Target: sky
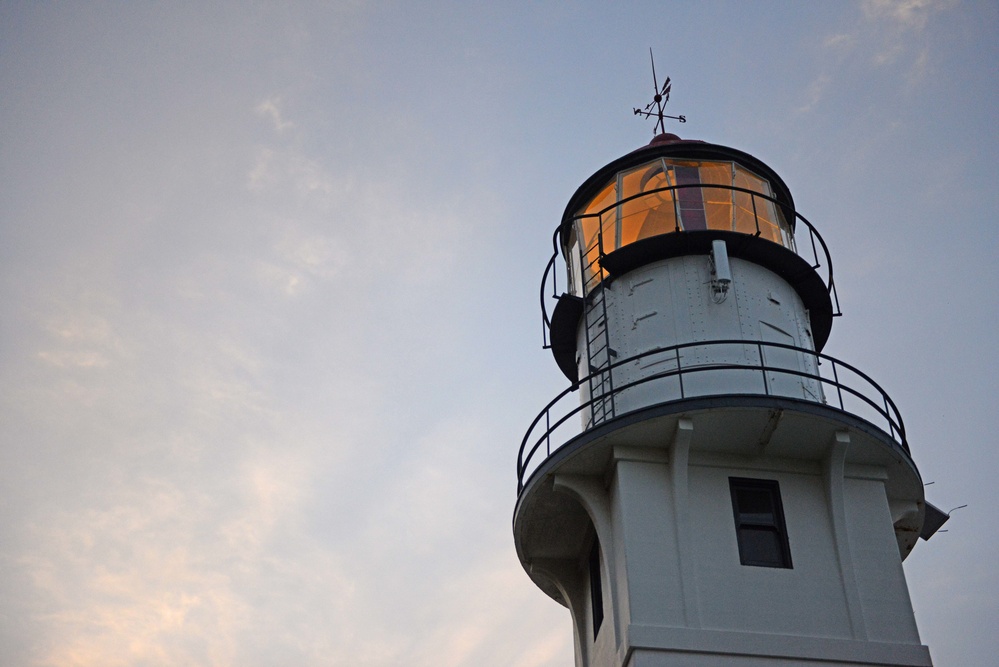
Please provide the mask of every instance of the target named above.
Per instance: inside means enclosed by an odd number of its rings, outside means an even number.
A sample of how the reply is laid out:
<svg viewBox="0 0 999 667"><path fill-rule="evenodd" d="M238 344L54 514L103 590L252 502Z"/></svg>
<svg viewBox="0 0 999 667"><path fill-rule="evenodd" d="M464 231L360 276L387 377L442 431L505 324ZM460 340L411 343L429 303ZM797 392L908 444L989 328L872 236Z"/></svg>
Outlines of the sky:
<svg viewBox="0 0 999 667"><path fill-rule="evenodd" d="M573 664L569 613L536 588L516 560L511 531L517 450L528 424L565 382L543 344L537 289L568 197L592 172L652 139L652 124L630 113L651 100L650 46L660 75L673 78L669 110L688 119L669 131L747 151L776 169L830 248L842 310L824 351L861 368L882 385L899 405L930 502L954 513L944 532L918 545L904 564L921 636L938 665L988 665L999 648L999 523L996 506L999 285L996 168L999 151L999 4L964 0L864 0L857 2L297 2L57 3L1 1L0 14L0 664L16 666L220 665L553 667Z"/></svg>

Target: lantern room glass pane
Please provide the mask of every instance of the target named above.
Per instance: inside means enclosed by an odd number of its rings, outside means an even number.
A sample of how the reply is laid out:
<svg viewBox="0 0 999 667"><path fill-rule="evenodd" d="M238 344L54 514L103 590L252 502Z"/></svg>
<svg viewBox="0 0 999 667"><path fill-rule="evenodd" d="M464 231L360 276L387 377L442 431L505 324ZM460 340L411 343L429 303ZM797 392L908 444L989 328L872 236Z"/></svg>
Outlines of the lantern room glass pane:
<svg viewBox="0 0 999 667"><path fill-rule="evenodd" d="M640 184L640 191L646 194L639 200L647 212L637 233L637 240L677 231L676 213L676 203L674 199L674 191L669 189L674 183L668 165L661 159L647 165L643 166Z"/></svg>
<svg viewBox="0 0 999 667"><path fill-rule="evenodd" d="M584 247L588 249L597 244L597 232L599 227L600 213L608 207L614 204L616 197L616 184L612 182L607 184L580 214L579 220Z"/></svg>
<svg viewBox="0 0 999 667"><path fill-rule="evenodd" d="M730 187L733 181L733 164L729 162L703 162L698 166L700 183L710 187L703 187L703 197L705 201L718 202L731 202L731 196Z"/></svg>
<svg viewBox="0 0 999 667"><path fill-rule="evenodd" d="M601 250L601 243L606 243L605 238L610 227L610 236L613 240L613 208L608 212L600 213L613 205L616 199L616 181L607 184L577 217L577 228L578 236L582 241L579 261L582 274L580 281L586 293L603 278L603 272L598 263ZM615 248L605 245L602 250L605 254Z"/></svg>
<svg viewBox="0 0 999 667"><path fill-rule="evenodd" d="M759 197L743 192L735 192L736 208L736 231L752 234L759 232L761 237L784 246L790 246L790 236L783 218L772 201L763 197ZM734 186L758 192L766 197L772 197L772 192L767 181L736 165Z"/></svg>
<svg viewBox="0 0 999 667"><path fill-rule="evenodd" d="M620 196L618 200L622 202L619 207L618 214L620 218L620 230L618 236L619 246L628 245L639 238L639 234L650 212L651 200L640 195L644 190L645 176L657 168L655 164L651 167L646 165L622 174L620 178Z"/></svg>
<svg viewBox="0 0 999 667"><path fill-rule="evenodd" d="M676 231L676 208L672 190L665 190L673 185L667 166L661 159L622 174L619 183L620 202L619 213L620 224L619 247L627 245L637 240Z"/></svg>

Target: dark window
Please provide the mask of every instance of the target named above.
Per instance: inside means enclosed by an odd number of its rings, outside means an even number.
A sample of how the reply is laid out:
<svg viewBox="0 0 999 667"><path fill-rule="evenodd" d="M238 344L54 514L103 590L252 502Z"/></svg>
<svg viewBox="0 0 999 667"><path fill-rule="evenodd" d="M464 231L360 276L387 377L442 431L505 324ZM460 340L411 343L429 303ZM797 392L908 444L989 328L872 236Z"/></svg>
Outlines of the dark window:
<svg viewBox="0 0 999 667"><path fill-rule="evenodd" d="M590 552L588 564L590 589L591 608L593 624L593 634L595 639L602 623L604 614L603 609L601 578L599 543L595 538Z"/></svg>
<svg viewBox="0 0 999 667"><path fill-rule="evenodd" d="M791 568L792 565L779 489L778 481L738 478L730 478L730 486L741 565L781 568Z"/></svg>

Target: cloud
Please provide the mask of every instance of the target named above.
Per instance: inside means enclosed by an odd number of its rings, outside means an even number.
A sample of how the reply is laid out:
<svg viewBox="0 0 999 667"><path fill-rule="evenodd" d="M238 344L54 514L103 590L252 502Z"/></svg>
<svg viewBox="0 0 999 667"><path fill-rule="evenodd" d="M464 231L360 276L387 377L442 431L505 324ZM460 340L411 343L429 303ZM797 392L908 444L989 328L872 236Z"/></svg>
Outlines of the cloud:
<svg viewBox="0 0 999 667"><path fill-rule="evenodd" d="M330 234L311 233L304 230L295 221L288 221L274 247L274 257L260 261L258 272L263 283L271 285L289 296L297 296L315 284L329 282L349 266L351 253L344 242Z"/></svg>
<svg viewBox="0 0 999 667"><path fill-rule="evenodd" d="M136 257L136 246L100 243L74 251L79 265L53 267L45 282L25 290L23 310L40 335L27 336L17 407L47 429L29 433L22 457L5 474L33 494L11 519L2 563L19 588L2 610L30 627L28 660L38 665L227 664L402 664L416 650L425 666L440 664L442 645L461 655L486 655L505 640L495 632L495 610L480 599L468 601L468 587L495 570L520 574L503 530L504 560L484 538L461 546L468 560L449 567L463 583L435 600L431 616L411 586L428 593L454 540L454 525L481 537L508 523L508 507L467 515L463 510L483 503L472 471L487 433L476 421L450 422L413 402L386 406L385 385L404 398L446 395L422 378L417 392L409 370L440 338L435 318L416 318L401 331L398 308L441 309L440 287L463 248L475 249L479 232L465 224L458 199L432 199L403 177L408 164L335 165L274 137L219 167L240 177L228 192L180 191L185 207L156 214L136 238L155 252ZM328 484L345 494L326 516L341 532L311 525ZM110 239L129 227L124 215L93 231ZM417 618L435 642L412 638L406 619ZM382 461L364 477L350 466ZM183 216L204 210L212 212L191 222ZM401 336L414 348L409 355L397 344ZM537 592L522 585L518 594L528 599Z"/></svg>
<svg viewBox="0 0 999 667"><path fill-rule="evenodd" d="M212 501L204 494L193 494L161 480L147 479L129 486L109 489L111 496L98 506L63 510L50 514L32 529L32 548L18 562L34 583L35 623L50 637L36 658L41 665L126 665L141 662L168 663L194 658L192 648L214 636L213 646L220 647L231 633L228 626L238 613L239 602L224 590L225 574L201 569L205 556L184 536L211 513Z"/></svg>
<svg viewBox="0 0 999 667"><path fill-rule="evenodd" d="M70 367L81 368L106 367L109 362L107 358L99 352L87 350L68 350L50 351L44 350L37 353L38 358L51 365L61 368L66 368Z"/></svg>
<svg viewBox="0 0 999 667"><path fill-rule="evenodd" d="M806 93L806 102L795 110L798 113L806 113L814 109L822 99L831 81L831 77L825 74L820 74L809 86Z"/></svg>
<svg viewBox="0 0 999 667"><path fill-rule="evenodd" d="M493 528L506 523L508 507L495 507L488 499L497 497L486 464L474 444L488 441L490 429L472 419L455 417L416 439L411 453L382 468L380 478L355 479L354 470L327 479L311 448L296 447L293 442L252 442L226 452L233 465L209 471L196 466L137 476L127 475L90 493L77 507L62 507L36 516L29 542L13 570L31 585L18 599L32 601L26 612L35 633L33 664L43 665L318 664L452 666L490 663L540 667L567 652L572 636L562 608L551 601L542 617L530 610L540 593L525 583L506 531ZM315 537L307 515L329 501L315 492L330 484L347 484L349 504L335 509L340 514L358 514L359 533L341 528L324 539ZM534 639L510 643L510 632L532 618L550 630Z"/></svg>
<svg viewBox="0 0 999 667"><path fill-rule="evenodd" d="M299 532L288 530L299 516L310 473L307 465L253 457L231 475L221 475L223 484L179 484L162 477L148 477L106 489L94 506L57 511L33 528L32 548L17 563L33 584L33 621L49 638L35 657L39 665L231 664L255 662L254 645L265 643L292 659L305 657L307 648L278 633L261 635L260 628L298 626L303 643L320 642L325 631L321 610L337 608L352 596L350 582L337 575L337 564ZM286 590L310 591L299 600L276 592ZM294 551L294 558L280 556Z"/></svg>
<svg viewBox="0 0 999 667"><path fill-rule="evenodd" d="M827 48L846 48L852 46L855 40L855 36L850 34L840 33L841 34L830 35L823 40L823 46Z"/></svg>
<svg viewBox="0 0 999 667"><path fill-rule="evenodd" d="M279 235L274 246L275 255L260 264L258 274L290 296L301 293L312 280L327 280L349 268L362 271L373 280L400 284L426 283L451 277L450 269L461 248L473 248L477 234L487 233L487 228L470 225L457 208L472 199L473 192L451 200L431 200L413 184L412 166L401 162L348 167L335 171L296 147L260 147L247 174L246 187L254 195L261 215L271 216L267 225ZM364 264L356 258L367 258Z"/></svg>
<svg viewBox="0 0 999 667"><path fill-rule="evenodd" d="M265 100L258 105L255 110L257 114L270 119L276 132L281 133L295 127L294 123L283 118L281 108L282 100L278 95Z"/></svg>
<svg viewBox="0 0 999 667"><path fill-rule="evenodd" d="M274 190L290 187L301 196L323 195L330 197L349 191L352 185L352 179L338 181L316 161L307 158L299 150L290 148L279 149L263 147L258 149L254 164L247 176L247 188L252 191Z"/></svg>
<svg viewBox="0 0 999 667"><path fill-rule="evenodd" d="M45 335L41 340L41 348L36 353L36 357L51 366L62 369L104 368L123 353L123 341L113 330L111 323L104 312L113 307L112 299L93 291L83 290L77 297L77 303L52 294L49 311L43 317L42 327Z"/></svg>
<svg viewBox="0 0 999 667"><path fill-rule="evenodd" d="M930 13L938 10L952 3L947 0L864 0L862 7L864 14L870 19L887 19L894 22L902 29L920 31L926 26Z"/></svg>
<svg viewBox="0 0 999 667"><path fill-rule="evenodd" d="M874 62L879 65L892 64L913 48L921 49L919 41L913 40L924 31L934 13L947 9L955 3L951 0L864 0L861 6L865 20L874 26L880 43L877 47ZM910 77L917 76L925 70L926 51L922 49L923 63L910 70Z"/></svg>
<svg viewBox="0 0 999 667"><path fill-rule="evenodd" d="M934 15L955 5L953 0L862 0L860 21L850 30L827 35L822 41L822 57L826 62L822 72L814 77L803 93L804 101L795 110L796 114L811 112L824 102L827 92L832 89L844 90L851 85L850 78L858 79L858 75L850 76L848 72L856 72L858 67L867 70L870 62L888 71L893 67L902 68L900 73L913 89L926 79L933 67L927 29Z"/></svg>

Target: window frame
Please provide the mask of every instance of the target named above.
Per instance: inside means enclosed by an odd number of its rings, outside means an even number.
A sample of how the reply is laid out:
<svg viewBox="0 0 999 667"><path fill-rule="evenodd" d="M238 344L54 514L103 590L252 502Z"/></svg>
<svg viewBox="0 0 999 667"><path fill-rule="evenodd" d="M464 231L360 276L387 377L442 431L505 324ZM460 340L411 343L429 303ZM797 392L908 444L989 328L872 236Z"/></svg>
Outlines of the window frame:
<svg viewBox="0 0 999 667"><path fill-rule="evenodd" d="M745 566L765 567L781 569L793 569L793 566L780 490L778 481L751 478L729 477L729 483L740 563ZM764 532L775 536L776 552L771 559L755 559L750 552L747 536L755 532ZM758 511L751 516L749 512L740 510L739 495L740 490L768 493L770 507L769 516L762 516Z"/></svg>
<svg viewBox="0 0 999 667"><path fill-rule="evenodd" d="M591 615L593 630L593 640L596 640L604 618L602 577L599 539L594 538L587 561L590 591Z"/></svg>

